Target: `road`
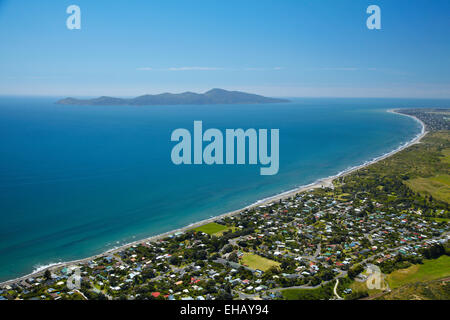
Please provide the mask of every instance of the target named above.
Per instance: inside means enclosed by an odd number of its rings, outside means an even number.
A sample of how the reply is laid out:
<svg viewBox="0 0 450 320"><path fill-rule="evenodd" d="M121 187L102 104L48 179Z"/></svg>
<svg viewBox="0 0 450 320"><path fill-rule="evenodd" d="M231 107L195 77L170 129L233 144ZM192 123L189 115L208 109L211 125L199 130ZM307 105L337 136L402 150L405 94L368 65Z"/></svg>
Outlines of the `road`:
<svg viewBox="0 0 450 320"><path fill-rule="evenodd" d="M337 288L339 284L339 278L337 278L336 281L336 283L334 287L334 293L338 300L343 300L343 298L339 296L337 292Z"/></svg>

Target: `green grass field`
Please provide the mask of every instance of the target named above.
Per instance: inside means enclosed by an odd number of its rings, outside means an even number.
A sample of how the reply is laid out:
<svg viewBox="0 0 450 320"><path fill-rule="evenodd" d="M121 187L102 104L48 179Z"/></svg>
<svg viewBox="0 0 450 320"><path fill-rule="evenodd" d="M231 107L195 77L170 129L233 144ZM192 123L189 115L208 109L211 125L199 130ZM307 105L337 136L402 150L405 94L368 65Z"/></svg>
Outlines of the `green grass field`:
<svg viewBox="0 0 450 320"><path fill-rule="evenodd" d="M417 178L406 181L406 184L413 190L420 193L426 193L432 195L434 198L450 203L450 175L439 175L434 177L426 178Z"/></svg>
<svg viewBox="0 0 450 320"><path fill-rule="evenodd" d="M421 265L414 265L408 268L404 269L397 270L393 272L387 276L387 280L391 288L394 289L410 283L422 281L429 281L446 277L450 277L450 256L444 255L437 259L433 260L424 260L424 263Z"/></svg>
<svg viewBox="0 0 450 320"><path fill-rule="evenodd" d="M450 163L450 148L448 148L448 142L450 138L449 132L439 132L428 135L424 140L425 145L429 145L428 156L425 152L418 156L416 154L416 159L408 159L408 152L404 152L402 156L406 159L401 159L410 162L409 167L411 178L405 182L411 189L422 194L428 194L439 200L450 203L450 176L448 163Z"/></svg>
<svg viewBox="0 0 450 320"><path fill-rule="evenodd" d="M450 149L446 149L442 151L443 158L441 160L442 162L450 164Z"/></svg>
<svg viewBox="0 0 450 320"><path fill-rule="evenodd" d="M229 227L219 224L212 222L214 223L209 223L207 224L193 229L194 231L203 232L210 235L219 235L223 234L223 232L229 229Z"/></svg>
<svg viewBox="0 0 450 320"><path fill-rule="evenodd" d="M320 287L315 289L289 289L281 291L282 295L285 300L321 300L328 299L333 296L331 287Z"/></svg>
<svg viewBox="0 0 450 320"><path fill-rule="evenodd" d="M439 222L445 222L449 223L450 221L450 219L446 218L432 218L434 221Z"/></svg>
<svg viewBox="0 0 450 320"><path fill-rule="evenodd" d="M430 178L434 181L444 184L448 186L450 186L450 175L441 175L437 176L432 178Z"/></svg>
<svg viewBox="0 0 450 320"><path fill-rule="evenodd" d="M254 270L258 269L263 271L267 271L269 269L274 266L277 267L281 264L277 262L260 256L255 254L249 253L244 253L244 254L241 260L241 264L245 265Z"/></svg>

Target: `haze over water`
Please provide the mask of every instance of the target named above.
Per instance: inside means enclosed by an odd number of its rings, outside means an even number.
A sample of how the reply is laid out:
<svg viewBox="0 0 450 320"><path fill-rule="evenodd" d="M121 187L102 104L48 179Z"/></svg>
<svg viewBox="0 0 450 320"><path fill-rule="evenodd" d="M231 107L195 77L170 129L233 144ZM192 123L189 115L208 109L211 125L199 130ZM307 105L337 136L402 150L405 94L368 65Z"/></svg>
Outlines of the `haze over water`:
<svg viewBox="0 0 450 320"><path fill-rule="evenodd" d="M431 107L448 106L449 100L353 99L295 99L289 104L257 105L171 106L132 107L64 106L54 104L57 98L4 98L0 99L0 255L0 280L7 280L30 272L40 265L87 257L125 243L172 230L200 220L238 209L262 199L343 171L394 150L420 133L421 125L410 118L386 112L387 109L406 107ZM260 166L174 166L169 155L174 144L169 140L173 129L186 128L192 131L193 120L202 120L204 129L253 128L280 129L280 172L274 176L260 176Z"/></svg>

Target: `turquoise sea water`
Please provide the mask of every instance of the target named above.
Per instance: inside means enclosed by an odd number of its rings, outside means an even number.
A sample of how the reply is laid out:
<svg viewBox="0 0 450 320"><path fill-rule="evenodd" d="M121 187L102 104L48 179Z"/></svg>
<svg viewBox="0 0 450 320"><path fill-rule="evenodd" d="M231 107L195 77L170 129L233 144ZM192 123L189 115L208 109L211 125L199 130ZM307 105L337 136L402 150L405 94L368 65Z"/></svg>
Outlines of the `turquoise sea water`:
<svg viewBox="0 0 450 320"><path fill-rule="evenodd" d="M311 183L320 178L330 176L391 151L416 136L422 128L414 119L385 112L389 108L449 106L449 101L426 100L340 99L295 99L290 104L138 107L96 107L55 105L56 98L24 98L2 97L0 104L0 280L5 280L29 273L39 266L86 257L125 243L178 228L203 219L237 209L278 193ZM204 129L211 128L280 128L280 170L277 176L259 176L259 166L174 166L170 159L171 148L170 135L175 128L192 128L194 120L202 120Z"/></svg>

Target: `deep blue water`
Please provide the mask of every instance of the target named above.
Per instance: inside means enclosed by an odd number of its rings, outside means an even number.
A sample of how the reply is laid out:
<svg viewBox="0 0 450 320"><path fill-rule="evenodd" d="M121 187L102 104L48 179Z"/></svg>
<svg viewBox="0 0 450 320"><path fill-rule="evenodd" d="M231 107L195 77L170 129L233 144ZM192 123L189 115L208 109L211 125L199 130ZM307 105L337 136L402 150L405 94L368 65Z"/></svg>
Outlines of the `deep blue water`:
<svg viewBox="0 0 450 320"><path fill-rule="evenodd" d="M385 112L392 107L422 107L449 106L449 101L426 100L374 99L296 99L290 104L268 105L164 106L158 107L95 107L54 105L55 98L25 98L1 97L0 105L0 280L10 279L30 272L40 265L86 257L121 244L181 227L199 220L231 211L267 197L342 171L390 151L410 140L420 132L420 125L412 119ZM202 120L204 128L280 128L280 170L277 176L259 176L259 166L174 166L169 157L174 143L170 142L171 132L178 127L192 129L194 120Z"/></svg>

